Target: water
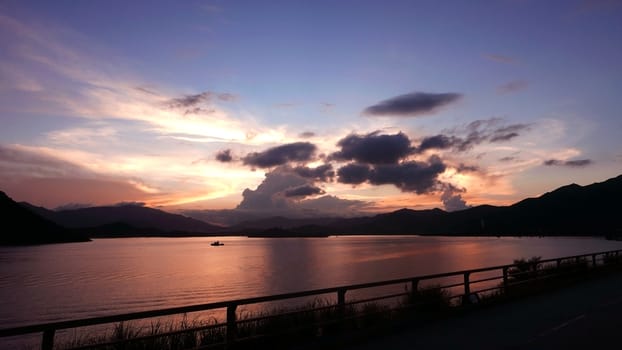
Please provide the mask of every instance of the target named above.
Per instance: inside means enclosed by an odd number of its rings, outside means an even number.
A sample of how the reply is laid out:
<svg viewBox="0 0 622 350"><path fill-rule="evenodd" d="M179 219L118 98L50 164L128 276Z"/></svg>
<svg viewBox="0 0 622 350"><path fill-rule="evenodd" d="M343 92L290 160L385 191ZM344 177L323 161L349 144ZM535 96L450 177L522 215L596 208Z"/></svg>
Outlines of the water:
<svg viewBox="0 0 622 350"><path fill-rule="evenodd" d="M145 238L99 239L92 242L24 247L0 247L0 329L36 323L106 315L151 309L195 304L350 284L444 272L511 263L514 258L539 256L543 259L618 249L622 249L622 242L590 238L520 238L381 236L342 236L325 238L286 238L274 239L234 237L202 238ZM218 247L209 246L214 239L222 240L226 245Z"/></svg>

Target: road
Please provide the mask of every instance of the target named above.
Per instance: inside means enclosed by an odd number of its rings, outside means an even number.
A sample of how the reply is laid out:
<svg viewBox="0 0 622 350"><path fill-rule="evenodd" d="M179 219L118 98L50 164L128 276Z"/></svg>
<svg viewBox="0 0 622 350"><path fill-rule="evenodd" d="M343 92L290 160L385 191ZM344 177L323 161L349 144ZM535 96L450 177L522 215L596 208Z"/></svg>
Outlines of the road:
<svg viewBox="0 0 622 350"><path fill-rule="evenodd" d="M351 349L510 349L579 349L602 348L622 348L622 273L618 272L595 278L561 289L490 307L477 310L452 318L434 322L428 325L416 327L351 345Z"/></svg>

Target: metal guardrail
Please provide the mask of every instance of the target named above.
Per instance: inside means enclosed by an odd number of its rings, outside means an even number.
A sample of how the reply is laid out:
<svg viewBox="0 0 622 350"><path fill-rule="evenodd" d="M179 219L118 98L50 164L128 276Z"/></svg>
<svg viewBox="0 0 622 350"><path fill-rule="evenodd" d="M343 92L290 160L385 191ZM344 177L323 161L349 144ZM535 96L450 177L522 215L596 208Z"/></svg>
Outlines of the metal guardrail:
<svg viewBox="0 0 622 350"><path fill-rule="evenodd" d="M403 278L358 284L257 297L145 311L105 316L37 324L5 329L0 329L0 338L38 333L42 333L41 349L46 350L53 349L55 333L60 330L107 324L165 316L170 316L202 311L206 311L218 309L226 309L226 321L202 328L222 327L226 328L226 343L236 342L237 325L248 320L238 320L236 311L239 306L330 294L336 294L337 304L332 306L342 310L348 305L390 298L395 298L409 293L392 294L361 301L353 301L346 304L346 294L350 291L402 284L409 284L412 292L419 291L420 282L445 278L456 277L461 278L460 282L437 286L433 288L449 290L462 287L462 293L451 295L451 298L461 298L461 304L467 304L477 300L478 293L484 293L496 290L507 292L510 287L543 277L535 272L541 267L554 262L558 268L565 262L579 262L583 261L592 268L609 264L608 258L616 257L610 261L622 262L622 250L609 251L533 261L529 263L528 271L524 271L525 264L511 264L473 269ZM497 271L501 273L494 276L471 280L473 274ZM503 281L494 286L475 290L472 285L495 281ZM175 333L194 331L190 329L159 334L162 338ZM273 317L275 316L264 316L256 319Z"/></svg>

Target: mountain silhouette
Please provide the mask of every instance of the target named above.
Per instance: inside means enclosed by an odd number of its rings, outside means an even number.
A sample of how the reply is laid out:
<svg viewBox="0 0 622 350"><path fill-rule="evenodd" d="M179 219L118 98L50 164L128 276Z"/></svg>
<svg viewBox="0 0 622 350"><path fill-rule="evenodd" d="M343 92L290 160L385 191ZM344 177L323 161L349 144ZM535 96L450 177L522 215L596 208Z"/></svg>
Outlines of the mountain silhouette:
<svg viewBox="0 0 622 350"><path fill-rule="evenodd" d="M439 235L584 235L605 236L622 234L622 218L618 202L622 196L622 175L606 181L585 186L574 184L564 186L535 198L529 198L508 206L499 206L483 205L455 212L447 212L440 209L422 210L401 209L393 212L364 217L335 219L319 219L315 221L305 219L304 224L299 227L295 225L296 221L277 218L256 221L256 227L252 221L244 223L245 230L266 229L269 223L280 223L290 232L298 232L310 224L314 224L314 234L323 231L329 234L406 234Z"/></svg>
<svg viewBox="0 0 622 350"><path fill-rule="evenodd" d="M36 214L14 201L3 192L0 191L0 210L3 216L3 223L4 228L0 237L0 245L18 245L41 244L56 243L79 242L90 241L87 237L81 234L74 232Z"/></svg>
<svg viewBox="0 0 622 350"><path fill-rule="evenodd" d="M173 214L156 209L134 205L108 206L55 211L22 203L20 207L35 217L29 225L37 225L43 229L32 232L62 232L62 226L87 234L91 237L164 236L189 236L227 234L269 236L321 236L339 234L379 234L460 235L541 235L622 236L622 217L617 202L622 196L622 175L605 181L585 186L574 184L564 186L535 198L529 198L508 206L482 205L455 212L447 212L440 209L418 210L404 209L372 216L349 218L313 218L293 219L279 216L249 221L232 227L226 228L181 215ZM7 215L18 226L29 221L23 212L19 215ZM3 194L3 205L14 207L18 205Z"/></svg>
<svg viewBox="0 0 622 350"><path fill-rule="evenodd" d="M134 205L107 206L83 208L67 210L55 211L23 203L24 206L44 217L60 225L70 228L77 229L88 234L93 237L153 236L181 236L216 233L222 231L222 227L181 215L175 214L152 208Z"/></svg>

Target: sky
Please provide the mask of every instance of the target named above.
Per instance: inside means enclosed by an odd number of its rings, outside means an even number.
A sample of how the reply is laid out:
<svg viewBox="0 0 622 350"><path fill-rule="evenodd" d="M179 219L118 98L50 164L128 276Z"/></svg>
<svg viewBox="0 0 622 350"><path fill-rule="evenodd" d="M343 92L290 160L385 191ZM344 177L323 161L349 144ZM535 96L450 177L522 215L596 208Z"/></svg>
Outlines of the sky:
<svg viewBox="0 0 622 350"><path fill-rule="evenodd" d="M51 208L68 208L129 203L205 215L206 219L228 224L236 214L303 216L372 214L404 208L458 210L482 204L507 205L571 183L586 185L622 174L622 39L622 0L376 1L62 1L1 0L0 11L0 189L16 200Z"/></svg>

